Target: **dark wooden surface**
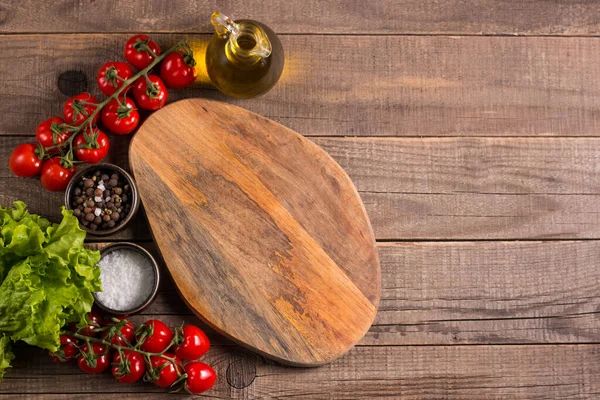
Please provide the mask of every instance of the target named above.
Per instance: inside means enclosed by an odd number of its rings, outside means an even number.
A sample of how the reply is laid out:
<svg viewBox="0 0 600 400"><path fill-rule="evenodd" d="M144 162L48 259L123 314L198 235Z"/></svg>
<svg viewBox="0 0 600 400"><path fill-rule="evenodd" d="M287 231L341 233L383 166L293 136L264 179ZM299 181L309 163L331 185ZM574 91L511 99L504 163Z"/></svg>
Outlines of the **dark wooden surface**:
<svg viewBox="0 0 600 400"><path fill-rule="evenodd" d="M219 374L215 389L207 394L220 398L263 398L556 399L594 399L600 397L600 289L599 195L600 125L600 13L597 1L493 0L283 2L279 1L199 2L194 0L0 1L0 161L0 202L4 205L17 198L27 201L33 211L57 219L61 198L42 191L38 182L13 178L5 165L11 148L30 139L38 122L60 111L67 94L87 87L97 94L93 78L101 63L121 58L122 45L130 32L150 32L165 47L186 36L200 51L209 33L208 15L217 8L236 16L260 19L281 33L288 60L282 80L272 92L259 99L235 102L202 87L175 92L172 98L205 97L228 101L268 117L306 135L330 153L352 178L369 214L378 243L382 274L381 304L372 329L350 353L330 365L313 369L284 368L246 351L209 329L214 346L207 357ZM54 365L42 352L22 346L14 368L0 385L0 399L167 398L163 391L146 384L120 385L108 376L86 376L73 365ZM179 299L171 283L165 279L156 302L135 320L158 316L177 326L182 320L198 322ZM130 229L110 239L142 241L153 250L143 214ZM113 138L112 161L127 166L127 138Z"/></svg>
<svg viewBox="0 0 600 400"><path fill-rule="evenodd" d="M186 99L174 103L152 114L138 130L130 145L129 158L155 243L182 298L191 310L218 332L267 357L293 366L315 366L328 363L342 356L364 336L374 320L380 297L380 269L373 231L361 200L349 177L326 152L296 132L254 113L226 103L203 99ZM169 157L157 157L164 149L171 148Z"/></svg>

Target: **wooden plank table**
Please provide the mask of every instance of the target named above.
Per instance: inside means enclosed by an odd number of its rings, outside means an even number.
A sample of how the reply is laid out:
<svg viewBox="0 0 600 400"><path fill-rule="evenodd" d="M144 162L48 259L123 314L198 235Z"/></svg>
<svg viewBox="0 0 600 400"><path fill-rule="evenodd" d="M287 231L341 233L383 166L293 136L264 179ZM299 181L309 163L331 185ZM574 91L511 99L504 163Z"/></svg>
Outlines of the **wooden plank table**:
<svg viewBox="0 0 600 400"><path fill-rule="evenodd" d="M57 220L62 197L42 190L38 181L13 178L6 163L13 146L30 141L38 121L60 112L67 97L86 88L96 95L95 72L105 61L121 59L123 42L131 33L150 32L164 48L186 36L200 53L211 31L207 18L216 7L227 14L261 20L280 33L288 61L283 78L273 91L258 99L235 101L203 87L172 92L172 99L200 96L224 100L265 115L314 139L344 167L358 188L371 219L378 242L382 271L382 302L374 325L354 351L330 365L312 369L285 368L248 352L206 328L214 344L206 359L218 371L217 385L206 395L219 398L362 398L453 399L520 398L526 399L593 398L600 396L600 173L600 9L594 1L551 2L540 0L352 1L248 1L238 4L191 0L19 1L0 1L0 204L6 205L18 198L27 202L32 211ZM119 385L110 375L87 376L74 365L55 365L38 349L20 346L14 366L0 385L1 399L173 398L150 384ZM133 322L158 316L174 326L184 321L199 323L180 301L169 279L164 279L157 301ZM154 250L143 214L125 231L109 239L136 241ZM126 166L128 138L113 138L110 161Z"/></svg>

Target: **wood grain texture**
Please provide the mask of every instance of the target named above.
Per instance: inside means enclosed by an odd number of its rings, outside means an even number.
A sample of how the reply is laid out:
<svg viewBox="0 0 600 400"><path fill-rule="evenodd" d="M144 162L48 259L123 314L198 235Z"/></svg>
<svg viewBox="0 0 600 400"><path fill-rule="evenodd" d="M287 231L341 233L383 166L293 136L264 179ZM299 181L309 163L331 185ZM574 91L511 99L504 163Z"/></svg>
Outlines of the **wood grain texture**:
<svg viewBox="0 0 600 400"><path fill-rule="evenodd" d="M346 356L327 366L308 369L288 368L268 363L258 357L228 347L214 346L203 359L214 367L217 373L217 383L206 395L216 398L254 399L292 398L313 399L383 398L425 399L594 399L600 394L600 365L597 361L600 354L600 345L573 345L507 346L425 346L357 347ZM0 387L0 393L27 395L44 394L44 399L61 399L84 398L89 395L125 398L167 398L166 391L153 385L142 383L122 385L108 374L88 375L79 370L75 364L55 364L41 351L24 348L18 351L14 370L7 373ZM242 362L254 365L256 371L250 384L242 389L233 388L226 379L228 369L237 369Z"/></svg>
<svg viewBox="0 0 600 400"><path fill-rule="evenodd" d="M278 1L261 1L251 0L243 2L178 0L166 2L159 0L138 1L134 0L113 0L98 2L76 2L65 0L46 2L31 0L17 1L5 0L0 3L0 32L10 33L81 32L213 32L208 21L211 11L220 10L233 17L256 19L266 23L279 33L304 33L435 34L462 34L471 35L488 34L531 35L597 35L600 31L600 13L594 1L549 1L539 0L527 1L461 0L431 1L407 0L400 2L392 0L350 1L339 0L323 2L315 0L282 3Z"/></svg>
<svg viewBox="0 0 600 400"><path fill-rule="evenodd" d="M316 143L327 151L346 171L356 186L368 212L377 239L395 240L476 239L511 239L578 238L589 239L600 238L600 226L597 222L600 211L600 140L593 138L486 138L402 139L312 138ZM63 200L60 196L41 191L39 181L14 178L7 167L7 162L0 162L0 182L11 190L0 191L0 203L6 205L17 199L25 200L34 212L56 219ZM117 137L108 159L120 165L127 165L127 142ZM16 145L31 140L26 137L0 137L0 160L7 160L11 151ZM118 238L144 240L150 239L145 226L132 226L133 230L121 232Z"/></svg>
<svg viewBox="0 0 600 400"><path fill-rule="evenodd" d="M381 262L382 284L380 307L372 327L358 345L424 345L570 343L600 343L600 321L598 317L600 277L596 263L600 256L600 241L548 241L544 242L480 242L378 243L378 249ZM135 322L158 315L174 326L182 320L195 324L201 323L178 298L175 288L169 279L163 279L157 299ZM209 329L211 340L219 344L231 343ZM148 249L158 255L156 248L149 244Z"/></svg>
<svg viewBox="0 0 600 400"><path fill-rule="evenodd" d="M271 92L260 98L249 100L230 100L213 90L195 89L170 91L170 99L175 100L186 97L209 97L228 101L272 119L308 136L597 136L600 131L600 80L596 79L600 72L597 56L600 52L600 42L594 38L490 37L297 36L282 36L287 59L282 79ZM0 75L6 76L0 96L0 134L33 134L37 123L53 114L60 114L67 96L58 91L57 83L60 75L67 71L83 71L88 78L88 88L98 95L94 80L97 70L108 60L121 60L123 44L129 35L18 35L0 36ZM186 35L200 55L209 35ZM180 39L183 35L155 35L164 48ZM18 64L19 74L13 72Z"/></svg>
<svg viewBox="0 0 600 400"><path fill-rule="evenodd" d="M348 176L324 151L300 135L263 117L221 102L194 99L176 102L156 112L140 127L130 145L130 162L156 243L183 299L196 314L217 330L236 341L267 356L292 365L320 365L339 357L364 336L375 316L380 296L379 264L372 230L360 198ZM158 156L165 149L170 149L168 158Z"/></svg>

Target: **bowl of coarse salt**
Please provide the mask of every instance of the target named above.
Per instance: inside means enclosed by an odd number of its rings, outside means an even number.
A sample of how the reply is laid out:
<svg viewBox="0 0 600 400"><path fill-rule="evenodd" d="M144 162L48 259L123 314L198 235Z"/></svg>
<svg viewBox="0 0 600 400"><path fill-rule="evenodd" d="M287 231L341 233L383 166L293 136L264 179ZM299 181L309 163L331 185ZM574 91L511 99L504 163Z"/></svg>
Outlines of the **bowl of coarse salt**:
<svg viewBox="0 0 600 400"><path fill-rule="evenodd" d="M148 306L153 300L157 292L160 278L158 265L152 255L142 247L132 243L116 243L102 249L99 265L101 273L102 291L93 293L96 305L103 310L116 315L129 315L139 312Z"/></svg>

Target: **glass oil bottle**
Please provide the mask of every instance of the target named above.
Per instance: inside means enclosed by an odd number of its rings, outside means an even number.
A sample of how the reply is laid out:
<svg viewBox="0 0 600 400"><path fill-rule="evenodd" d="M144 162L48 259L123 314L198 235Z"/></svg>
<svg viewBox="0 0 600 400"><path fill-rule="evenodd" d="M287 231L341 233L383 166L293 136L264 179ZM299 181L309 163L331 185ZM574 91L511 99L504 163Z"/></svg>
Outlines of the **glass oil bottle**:
<svg viewBox="0 0 600 400"><path fill-rule="evenodd" d="M268 27L256 21L250 20L240 20L234 21L218 12L214 12L211 17L211 22L216 31L208 44L206 52L206 66L208 75L213 85L222 92L227 95L238 98L249 98L261 95L270 90L279 79L283 70L284 56L282 45L275 33Z"/></svg>

